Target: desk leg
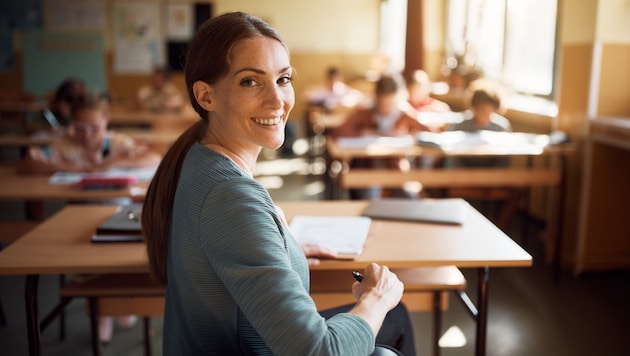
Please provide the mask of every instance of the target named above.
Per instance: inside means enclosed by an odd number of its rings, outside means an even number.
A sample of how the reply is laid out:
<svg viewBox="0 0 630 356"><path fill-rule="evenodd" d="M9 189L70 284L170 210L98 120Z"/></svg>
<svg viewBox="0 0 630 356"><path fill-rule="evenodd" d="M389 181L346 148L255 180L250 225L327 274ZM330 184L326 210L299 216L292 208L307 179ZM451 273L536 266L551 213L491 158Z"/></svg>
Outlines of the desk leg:
<svg viewBox="0 0 630 356"><path fill-rule="evenodd" d="M41 351L40 338L41 334L39 326L38 313L38 297L37 299L39 275L29 275L26 277L25 292L27 326L29 346L29 354L32 356L41 356Z"/></svg>
<svg viewBox="0 0 630 356"><path fill-rule="evenodd" d="M477 319L476 346L475 355L482 356L486 354L487 324L488 302L488 293L489 271L489 267L478 268L478 293L477 312L478 310Z"/></svg>
<svg viewBox="0 0 630 356"><path fill-rule="evenodd" d="M555 239L553 255L553 282L558 283L560 279L561 265L563 243L564 225L564 216L567 173L567 160L565 155L560 155L561 173L561 180L559 189L558 214L558 225Z"/></svg>

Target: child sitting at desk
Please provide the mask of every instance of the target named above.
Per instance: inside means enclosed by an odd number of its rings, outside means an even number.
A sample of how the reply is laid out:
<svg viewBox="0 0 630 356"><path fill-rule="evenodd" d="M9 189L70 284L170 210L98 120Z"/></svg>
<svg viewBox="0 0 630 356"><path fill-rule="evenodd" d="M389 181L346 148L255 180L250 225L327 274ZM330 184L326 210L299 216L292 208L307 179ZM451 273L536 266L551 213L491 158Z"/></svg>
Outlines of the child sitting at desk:
<svg viewBox="0 0 630 356"><path fill-rule="evenodd" d="M135 140L125 135L107 130L107 105L105 101L97 97L85 94L76 99L71 109L72 119L70 124L59 139L55 140L47 147L31 147L17 167L18 173L37 174L51 174L59 171L72 172L83 172L104 171L111 168L134 168L154 166L160 163L161 157L146 146L138 144Z"/></svg>
<svg viewBox="0 0 630 356"><path fill-rule="evenodd" d="M406 100L404 79L398 75L383 74L376 83L374 103L372 107L366 108L359 108L350 114L342 124L329 133L333 138L346 137L379 136L399 136L412 135L422 131L431 131L431 129L418 121L417 116L417 111L410 106ZM354 166L371 167L383 166L407 172L410 168L410 162L406 159L395 159L377 160L371 159L352 162ZM360 192L358 198L376 199L381 196L381 188L368 189L366 195Z"/></svg>
<svg viewBox="0 0 630 356"><path fill-rule="evenodd" d="M71 110L71 123L61 138L47 147L32 147L18 165L17 169L19 173L49 174L59 171L70 171L81 172L102 171L112 168L136 168L157 165L161 161L161 156L142 145L137 144L133 139L124 135L107 130L107 112L106 101L100 98L86 94L79 97L74 101ZM101 317L99 321L99 340L105 344L111 340L113 332L113 317ZM136 324L136 316L131 315L117 318L120 327L129 328Z"/></svg>
<svg viewBox="0 0 630 356"><path fill-rule="evenodd" d="M469 132L488 131L512 132L510 121L499 113L504 112L505 94L503 88L496 83L485 79L478 79L470 84L467 89L465 97L471 110L464 112L464 120L449 127L450 132L456 130ZM521 195L521 189L497 187L499 188L459 189L451 189L450 195L460 195L485 198L495 195L505 195L504 203L496 224L503 229L507 228L517 210ZM455 167L475 167L479 168L486 167L509 167L509 157L458 157L451 158L447 165Z"/></svg>
<svg viewBox="0 0 630 356"><path fill-rule="evenodd" d="M374 104L368 108L360 108L349 114L344 123L339 126L329 133L332 137L384 136L399 136L413 134L422 131L431 131L428 127L419 122L416 117L418 112L410 106L406 101L405 83L401 76L397 75L389 75L385 74L376 82Z"/></svg>
<svg viewBox="0 0 630 356"><path fill-rule="evenodd" d="M423 70L414 70L409 76L406 81L408 94L409 95L408 100L409 104L417 110L423 112L450 112L451 110L448 104L442 101L436 99L430 96L432 83L427 73Z"/></svg>
<svg viewBox="0 0 630 356"><path fill-rule="evenodd" d="M138 102L141 108L156 111L177 111L181 109L184 103L184 101L179 89L170 81L170 72L168 68L163 67L153 69L150 78L150 82L139 89L137 95Z"/></svg>
<svg viewBox="0 0 630 356"><path fill-rule="evenodd" d="M510 121L499 113L504 112L505 98L505 92L497 83L484 79L478 79L470 84L465 95L465 100L470 108L470 110L463 112L464 120L458 123L453 124L447 129L450 131L457 131L476 132L485 130L487 131L512 132ZM459 166L474 167L506 166L510 163L503 157L477 157L471 158L467 157L457 159L454 164Z"/></svg>

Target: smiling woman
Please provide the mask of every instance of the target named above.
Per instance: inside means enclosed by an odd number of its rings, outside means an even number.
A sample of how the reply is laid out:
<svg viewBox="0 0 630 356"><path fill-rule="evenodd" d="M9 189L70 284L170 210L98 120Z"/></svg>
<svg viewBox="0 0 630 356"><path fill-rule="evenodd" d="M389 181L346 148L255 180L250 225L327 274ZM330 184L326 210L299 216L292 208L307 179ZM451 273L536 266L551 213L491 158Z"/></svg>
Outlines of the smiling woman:
<svg viewBox="0 0 630 356"><path fill-rule="evenodd" d="M292 71L288 49L276 31L260 19L240 12L234 12L215 17L201 26L190 44L185 67L186 82L191 102L201 120L186 131L167 152L148 189L142 213L143 233L146 239L151 271L157 281L166 285L163 348L165 354L350 355L369 355L378 343L386 343L401 350L407 355L415 355L413 333L406 309L399 303L404 286L387 267L371 264L363 271L364 281L351 286L358 303L327 318L319 314L309 294L309 264L317 264L320 258L335 258L336 253L316 245L299 245L290 233L283 213L275 205L265 188L251 176L261 149L278 149L284 141L284 129L295 99L291 81Z"/></svg>

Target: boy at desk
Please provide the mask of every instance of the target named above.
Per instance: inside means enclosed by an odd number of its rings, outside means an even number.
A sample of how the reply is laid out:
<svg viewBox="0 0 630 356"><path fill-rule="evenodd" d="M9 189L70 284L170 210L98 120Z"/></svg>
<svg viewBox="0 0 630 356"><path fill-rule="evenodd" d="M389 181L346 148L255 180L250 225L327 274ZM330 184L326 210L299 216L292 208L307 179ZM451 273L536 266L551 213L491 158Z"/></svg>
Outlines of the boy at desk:
<svg viewBox="0 0 630 356"><path fill-rule="evenodd" d="M406 102L405 80L399 75L391 74L383 74L376 83L374 103L370 108L360 108L349 114L344 123L330 132L330 136L337 138L341 137L400 136L412 135L422 131L432 131L429 127L421 123L417 118L417 111ZM403 171L407 171L412 167L408 159L394 159L377 160L373 159L365 160L355 160L352 164L356 167L377 167L382 166ZM373 187L364 192L351 192L351 194L363 199L375 199L380 197L382 193L380 187ZM405 192L402 196L408 196Z"/></svg>
<svg viewBox="0 0 630 356"><path fill-rule="evenodd" d="M72 172L86 172L103 171L113 168L136 168L152 166L159 164L161 156L144 145L139 144L133 139L125 135L108 130L107 105L105 101L95 96L85 94L75 100L71 110L72 120L60 139L53 141L48 147L31 147L16 168L18 173L33 174L51 174L59 171Z"/></svg>
<svg viewBox="0 0 630 356"><path fill-rule="evenodd" d="M464 120L449 127L449 131L456 131L475 132L484 131L511 132L512 128L508 119L501 115L504 109L506 95L503 88L497 83L484 79L478 79L471 83L466 91L466 100L470 108L469 111L464 112ZM497 188L484 188L451 190L450 195L470 196L472 198L479 196L483 197L491 196L495 193L506 195L497 223L500 228L506 229L516 213L522 192L519 188L499 187ZM486 167L504 167L509 166L509 157L489 157L463 157L451 158L447 165L457 167L481 168Z"/></svg>

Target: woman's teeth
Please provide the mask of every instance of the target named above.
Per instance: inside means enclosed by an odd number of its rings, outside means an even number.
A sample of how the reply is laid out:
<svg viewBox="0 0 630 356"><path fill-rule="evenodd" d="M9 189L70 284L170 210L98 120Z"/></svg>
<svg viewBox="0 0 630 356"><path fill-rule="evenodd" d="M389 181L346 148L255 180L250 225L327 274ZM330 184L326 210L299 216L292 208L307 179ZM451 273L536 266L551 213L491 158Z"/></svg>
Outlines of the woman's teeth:
<svg viewBox="0 0 630 356"><path fill-rule="evenodd" d="M281 121L281 120L278 116L277 118L269 119L255 119L255 122L262 125L275 125L280 123Z"/></svg>

